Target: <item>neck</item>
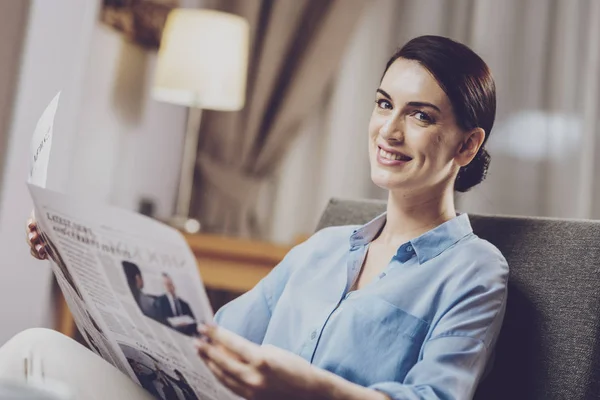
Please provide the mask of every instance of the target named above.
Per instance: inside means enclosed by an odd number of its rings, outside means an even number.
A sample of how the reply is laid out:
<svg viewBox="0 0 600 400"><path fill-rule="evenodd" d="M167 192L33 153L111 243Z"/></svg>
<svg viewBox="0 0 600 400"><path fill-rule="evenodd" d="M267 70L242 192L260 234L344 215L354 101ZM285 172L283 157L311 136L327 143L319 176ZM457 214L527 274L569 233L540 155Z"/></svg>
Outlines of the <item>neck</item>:
<svg viewBox="0 0 600 400"><path fill-rule="evenodd" d="M387 206L387 221L379 237L383 243L395 246L399 246L411 239L421 235L456 216L453 190L451 186L440 192L434 193L411 193L396 191L390 191Z"/></svg>

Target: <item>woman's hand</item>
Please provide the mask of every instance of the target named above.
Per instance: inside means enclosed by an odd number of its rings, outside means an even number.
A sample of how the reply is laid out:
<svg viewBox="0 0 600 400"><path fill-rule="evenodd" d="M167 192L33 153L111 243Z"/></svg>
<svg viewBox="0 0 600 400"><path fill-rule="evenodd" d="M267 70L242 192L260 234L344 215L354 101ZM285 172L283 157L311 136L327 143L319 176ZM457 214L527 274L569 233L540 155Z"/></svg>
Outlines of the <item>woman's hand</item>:
<svg viewBox="0 0 600 400"><path fill-rule="evenodd" d="M263 400L278 399L317 399L324 398L323 393L319 393L319 383L318 370L301 357L272 346L259 346L237 335L222 328L214 326L202 326L199 330L205 337L198 340L196 346L199 354L216 377L233 392L247 399L259 399Z"/></svg>
<svg viewBox="0 0 600 400"><path fill-rule="evenodd" d="M26 232L27 234L26 239L28 244L30 248L31 255L35 258L39 260L43 260L48 259L47 247L45 242L38 230L37 225L32 213L31 217L27 221Z"/></svg>

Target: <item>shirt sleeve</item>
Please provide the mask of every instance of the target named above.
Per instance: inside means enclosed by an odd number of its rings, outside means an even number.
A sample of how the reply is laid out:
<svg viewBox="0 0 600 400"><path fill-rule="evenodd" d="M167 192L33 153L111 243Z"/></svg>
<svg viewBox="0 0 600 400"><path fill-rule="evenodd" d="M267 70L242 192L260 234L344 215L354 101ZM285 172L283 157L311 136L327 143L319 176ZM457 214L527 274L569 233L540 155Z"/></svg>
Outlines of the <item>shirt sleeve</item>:
<svg viewBox="0 0 600 400"><path fill-rule="evenodd" d="M480 285L476 286L466 295L455 303L437 322L429 339L424 343L419 360L408 373L403 382L382 382L373 385L369 388L385 393L393 400L459 400L472 398L478 383L485 370L487 362L500 330L504 315L506 300L506 279L508 270L506 266L506 272L485 289Z"/></svg>
<svg viewBox="0 0 600 400"><path fill-rule="evenodd" d="M276 267L252 289L219 309L215 316L215 323L257 344L261 344L264 337L274 308L289 279L297 254L302 251L303 246L299 245L292 249Z"/></svg>

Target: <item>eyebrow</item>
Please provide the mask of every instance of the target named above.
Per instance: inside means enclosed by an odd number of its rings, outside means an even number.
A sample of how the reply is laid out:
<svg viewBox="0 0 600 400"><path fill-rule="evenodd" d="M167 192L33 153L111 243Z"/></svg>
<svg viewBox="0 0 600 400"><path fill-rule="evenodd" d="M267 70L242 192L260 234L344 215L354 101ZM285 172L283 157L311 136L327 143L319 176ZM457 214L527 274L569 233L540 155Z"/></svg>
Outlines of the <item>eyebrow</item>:
<svg viewBox="0 0 600 400"><path fill-rule="evenodd" d="M421 102L414 101L406 103L408 106L417 107L428 107L433 109L440 113L441 113L441 111L438 107L431 103L425 102ZM378 88L376 91L391 101L392 99L390 95L382 89Z"/></svg>

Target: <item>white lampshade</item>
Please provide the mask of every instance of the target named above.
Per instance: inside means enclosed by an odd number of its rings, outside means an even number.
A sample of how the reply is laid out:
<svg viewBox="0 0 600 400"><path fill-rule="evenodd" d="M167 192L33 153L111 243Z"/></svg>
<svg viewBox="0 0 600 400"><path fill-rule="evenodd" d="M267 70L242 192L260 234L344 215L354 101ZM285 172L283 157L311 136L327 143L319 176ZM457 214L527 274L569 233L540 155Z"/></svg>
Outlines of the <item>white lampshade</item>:
<svg viewBox="0 0 600 400"><path fill-rule="evenodd" d="M211 10L197 9L175 9L168 16L161 40L152 95L156 100L206 109L229 111L239 110L244 107L245 97L249 39L249 25L244 18L231 14Z"/></svg>

